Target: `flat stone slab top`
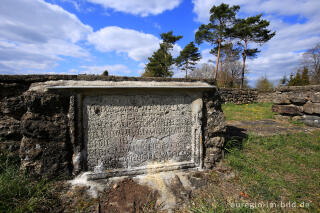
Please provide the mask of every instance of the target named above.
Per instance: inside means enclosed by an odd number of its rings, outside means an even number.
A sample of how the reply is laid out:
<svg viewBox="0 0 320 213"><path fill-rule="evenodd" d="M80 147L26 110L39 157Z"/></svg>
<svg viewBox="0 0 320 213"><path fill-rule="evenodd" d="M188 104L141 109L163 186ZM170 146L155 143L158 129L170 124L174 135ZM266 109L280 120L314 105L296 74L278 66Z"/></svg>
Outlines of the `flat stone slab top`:
<svg viewBox="0 0 320 213"><path fill-rule="evenodd" d="M155 88L155 89L159 88L176 89L211 89L216 87L208 83L199 81L195 82L182 82L176 81L178 82L172 81L165 82L151 81L117 81L119 82L113 81L85 81L63 80L57 81L49 81L32 85L32 90L55 89L127 89L125 88L132 89Z"/></svg>

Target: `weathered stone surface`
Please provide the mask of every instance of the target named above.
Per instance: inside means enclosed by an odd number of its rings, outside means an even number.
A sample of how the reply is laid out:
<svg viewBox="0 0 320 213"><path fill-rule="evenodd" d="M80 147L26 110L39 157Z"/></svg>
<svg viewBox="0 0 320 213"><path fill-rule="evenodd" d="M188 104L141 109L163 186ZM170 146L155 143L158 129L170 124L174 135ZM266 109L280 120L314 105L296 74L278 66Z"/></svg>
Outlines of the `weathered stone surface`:
<svg viewBox="0 0 320 213"><path fill-rule="evenodd" d="M291 103L287 94L277 94L274 99L273 102L275 104L289 104Z"/></svg>
<svg viewBox="0 0 320 213"><path fill-rule="evenodd" d="M224 88L220 88L219 91L220 94L224 103L225 103L244 104L256 102L257 100L258 94L257 90L249 89L240 89Z"/></svg>
<svg viewBox="0 0 320 213"><path fill-rule="evenodd" d="M299 107L298 107L294 105L273 105L272 107L272 111L275 112L282 114L293 115L302 115L301 111L300 111Z"/></svg>
<svg viewBox="0 0 320 213"><path fill-rule="evenodd" d="M26 92L24 95L25 102L28 111L34 113L38 113L42 115L51 116L56 115L54 114L60 113L67 114L69 109L68 107L70 101L68 96L64 96L55 94L36 92Z"/></svg>
<svg viewBox="0 0 320 213"><path fill-rule="evenodd" d="M214 136L216 137L209 138L207 142L206 140L205 146L208 147L223 147L225 140L226 139L222 136L223 137L218 136Z"/></svg>
<svg viewBox="0 0 320 213"><path fill-rule="evenodd" d="M213 163L212 165L212 162L216 162L220 160L221 159L223 154L223 150L219 148L215 147L211 148L206 148L206 157L204 163L205 168L210 169L212 169L214 165Z"/></svg>
<svg viewBox="0 0 320 213"><path fill-rule="evenodd" d="M45 176L50 177L54 177L62 175L70 175L71 170L70 155L70 148L66 142L62 141L59 142L49 141L38 139L24 137L21 142L20 151L21 165L21 169L28 171L29 174Z"/></svg>
<svg viewBox="0 0 320 213"><path fill-rule="evenodd" d="M256 102L261 103L270 103L274 101L275 96L275 92L271 91L269 92L258 92L258 94Z"/></svg>
<svg viewBox="0 0 320 213"><path fill-rule="evenodd" d="M1 140L5 141L6 140L13 140L17 141L21 140L22 136L21 130L20 127L20 121L8 116L3 116L0 121L0 136Z"/></svg>
<svg viewBox="0 0 320 213"><path fill-rule="evenodd" d="M221 147L224 146L226 130L226 124L225 117L222 110L221 105L222 101L220 95L217 90L212 90L212 91L204 93L203 99L205 108L204 109L204 118L203 122L204 130L203 134L204 136L204 145L205 143L204 150L205 154L204 161L204 168L209 169L213 168L214 166L223 156ZM215 150L215 152L212 151Z"/></svg>
<svg viewBox="0 0 320 213"><path fill-rule="evenodd" d="M303 93L289 93L288 95L289 99L292 104L301 105L307 102L307 95Z"/></svg>
<svg viewBox="0 0 320 213"><path fill-rule="evenodd" d="M83 102L85 143L87 148L87 165L89 170L118 169L132 170L133 169L146 169L147 166L165 166L185 164L195 164L190 167L196 167L200 166L200 143L201 129L202 101L201 99L187 95L149 95L119 95L91 96L85 97Z"/></svg>
<svg viewBox="0 0 320 213"><path fill-rule="evenodd" d="M49 177L53 177L61 175L69 175L71 171L72 146L70 145L68 118L67 114L69 106L68 98L62 95L43 93L28 92L24 94L28 111L22 116L21 123L21 128L23 135L20 148L21 168L35 175L44 175Z"/></svg>
<svg viewBox="0 0 320 213"><path fill-rule="evenodd" d="M12 117L16 119L20 119L22 115L26 112L26 106L23 99L23 96L16 96L18 97L4 98L2 99L0 103L0 110L2 114L8 116Z"/></svg>
<svg viewBox="0 0 320 213"><path fill-rule="evenodd" d="M7 82L1 83L0 81L0 91L1 91L0 95L0 99L4 98L5 97L7 98L20 96L20 95L28 89L29 85L28 83L21 83Z"/></svg>
<svg viewBox="0 0 320 213"><path fill-rule="evenodd" d="M320 92L319 92L312 94L310 97L310 101L314 103L320 103Z"/></svg>
<svg viewBox="0 0 320 213"><path fill-rule="evenodd" d="M309 102L304 105L303 106L303 111L309 114L320 114L320 103L313 103Z"/></svg>
<svg viewBox="0 0 320 213"><path fill-rule="evenodd" d="M47 116L42 114L27 112L22 118L22 129L23 135L28 137L33 138L41 139L49 141L57 141L64 140L67 134L68 130L68 121L65 114L59 113L61 114L56 114L53 116Z"/></svg>
<svg viewBox="0 0 320 213"><path fill-rule="evenodd" d="M316 116L304 115L300 120L308 126L316 127L320 128L320 116Z"/></svg>

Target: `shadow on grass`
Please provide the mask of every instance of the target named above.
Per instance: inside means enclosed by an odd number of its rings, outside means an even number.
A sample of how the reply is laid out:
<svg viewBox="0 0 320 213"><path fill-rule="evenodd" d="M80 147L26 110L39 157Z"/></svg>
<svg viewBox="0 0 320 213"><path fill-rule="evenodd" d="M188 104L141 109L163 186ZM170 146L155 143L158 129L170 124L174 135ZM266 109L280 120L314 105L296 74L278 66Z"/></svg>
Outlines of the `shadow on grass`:
<svg viewBox="0 0 320 213"><path fill-rule="evenodd" d="M246 129L240 128L233 126L229 126L228 124L226 131L226 143L224 148L228 154L229 153L234 149L239 149L240 151L243 147L243 140L247 139L248 137L249 136L245 133Z"/></svg>

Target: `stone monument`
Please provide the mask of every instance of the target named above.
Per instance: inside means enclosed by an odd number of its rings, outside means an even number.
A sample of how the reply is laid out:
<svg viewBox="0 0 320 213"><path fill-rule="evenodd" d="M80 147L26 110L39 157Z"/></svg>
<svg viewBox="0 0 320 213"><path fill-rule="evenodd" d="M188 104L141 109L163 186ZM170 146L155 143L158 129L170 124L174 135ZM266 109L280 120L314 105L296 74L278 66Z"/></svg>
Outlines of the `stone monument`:
<svg viewBox="0 0 320 213"><path fill-rule="evenodd" d="M50 86L49 89L69 89L76 90L81 96L82 132L83 150L83 160L88 171L93 171L89 178L94 179L125 175L134 175L154 171L163 171L195 168L199 169L203 168L202 139L202 111L203 107L202 90L213 89L211 85L201 82L194 83L180 82L93 82L89 83L81 82L68 83L61 86Z"/></svg>

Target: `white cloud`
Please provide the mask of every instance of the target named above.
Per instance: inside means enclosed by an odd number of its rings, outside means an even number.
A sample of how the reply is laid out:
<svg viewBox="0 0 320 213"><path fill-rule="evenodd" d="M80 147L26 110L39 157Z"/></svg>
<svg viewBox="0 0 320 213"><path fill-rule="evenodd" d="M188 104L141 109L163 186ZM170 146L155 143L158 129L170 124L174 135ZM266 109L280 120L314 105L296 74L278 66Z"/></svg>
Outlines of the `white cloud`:
<svg viewBox="0 0 320 213"><path fill-rule="evenodd" d="M167 10L171 10L177 7L182 1L183 0L86 0L89 2L99 4L106 8L110 8L116 11L120 12L129 13L135 15L145 16L152 15L157 15Z"/></svg>
<svg viewBox="0 0 320 213"><path fill-rule="evenodd" d="M63 60L60 56L83 57L88 57L90 54L79 45L78 42L86 39L87 35L92 32L92 28L88 25L84 25L76 16L66 11L59 6L44 2L43 0L35 0L31 1L25 0L2 0L0 10L0 73L21 73L26 72L31 69L49 69L56 65L57 60Z"/></svg>
<svg viewBox="0 0 320 213"><path fill-rule="evenodd" d="M141 32L129 29L126 29L114 26L109 26L111 27L106 27L100 30L89 35L88 40L95 46L97 50L104 52L109 52L114 51L118 53L128 53L129 57L137 61L141 61L145 60L152 55L153 52L159 48L160 39L155 36L150 34L146 34Z"/></svg>
<svg viewBox="0 0 320 213"><path fill-rule="evenodd" d="M114 64L116 65L111 65L93 66L81 66L81 71L78 72L81 74L96 74L100 75L101 74L106 70L108 70L108 74L111 75L115 75L119 76L119 75L123 76L127 75L131 73L130 69L126 66L121 64Z"/></svg>
<svg viewBox="0 0 320 213"><path fill-rule="evenodd" d="M248 76L251 80L255 80L260 77L266 74L271 79L281 78L286 73L287 75L296 70L300 64L302 57L301 51L302 52L309 48L313 47L316 43L320 42L320 15L318 11L320 7L320 0L271 0L267 1L259 0L193 0L194 6L193 12L197 15L196 20L203 23L207 23L209 19L209 11L212 6L224 3L231 5L240 5L240 14L247 16L254 15L260 13L264 13L264 19L270 20L270 29L275 30L277 35L273 38L261 48L262 51L258 58L249 60L247 62L250 73ZM289 20L291 19L297 19L292 22L287 22L284 20ZM283 19L283 17L287 17L287 19Z"/></svg>
<svg viewBox="0 0 320 213"><path fill-rule="evenodd" d="M225 3L231 5L240 5L242 13L243 12L256 14L258 13L284 15L302 15L308 18L313 17L317 14L320 7L320 1L318 0L268 0L269 1L261 0L249 0L251 1L245 0L191 0L194 4L193 12L197 14L197 20L206 23L209 19L209 11L213 5L220 5L221 3Z"/></svg>

